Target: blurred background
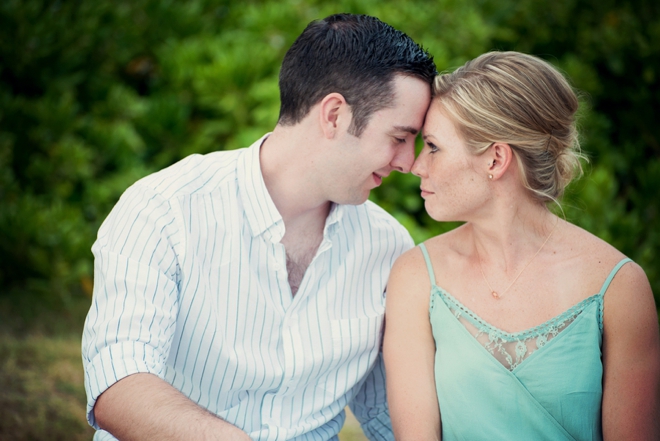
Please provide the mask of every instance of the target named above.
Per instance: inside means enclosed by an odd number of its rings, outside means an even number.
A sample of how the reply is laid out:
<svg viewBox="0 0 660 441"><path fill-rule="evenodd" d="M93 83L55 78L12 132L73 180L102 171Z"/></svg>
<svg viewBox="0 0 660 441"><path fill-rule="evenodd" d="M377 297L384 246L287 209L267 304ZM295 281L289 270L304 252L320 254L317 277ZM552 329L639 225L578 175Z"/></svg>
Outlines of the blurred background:
<svg viewBox="0 0 660 441"><path fill-rule="evenodd" d="M187 0L1 0L0 5L0 440L75 440L92 439L85 421L85 403L79 343L83 320L91 299L92 275L91 246L99 226L122 192L133 182L188 155L247 146L275 125L279 107L277 78L282 55L309 21L340 11L374 15L412 36L433 54L439 70L449 70L488 50L516 50L538 55L561 69L581 94L580 126L583 151L590 157L584 177L570 186L562 205L567 218L622 250L645 269L657 298L660 293L660 196L660 3L655 0L431 0L339 0L331 3L319 0ZM401 221L418 242L455 226L433 222L424 212L415 176L394 174L371 197ZM342 434L343 441L363 439L351 425Z"/></svg>

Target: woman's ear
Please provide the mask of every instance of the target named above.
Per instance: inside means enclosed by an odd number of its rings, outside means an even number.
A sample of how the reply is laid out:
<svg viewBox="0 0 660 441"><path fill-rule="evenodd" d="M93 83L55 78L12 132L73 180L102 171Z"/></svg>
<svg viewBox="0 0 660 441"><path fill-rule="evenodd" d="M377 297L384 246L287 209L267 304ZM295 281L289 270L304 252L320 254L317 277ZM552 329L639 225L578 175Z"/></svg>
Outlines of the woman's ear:
<svg viewBox="0 0 660 441"><path fill-rule="evenodd" d="M490 180L496 180L502 177L502 176L510 166L514 159L513 155L514 155L513 151L509 144L505 143L495 142L489 148L484 155L485 160L487 161L487 175Z"/></svg>
<svg viewBox="0 0 660 441"><path fill-rule="evenodd" d="M323 98L320 103L318 109L318 114L320 126L323 133L327 139L332 139L342 130L347 130L352 117L352 113L350 107L343 96L338 93L330 93Z"/></svg>

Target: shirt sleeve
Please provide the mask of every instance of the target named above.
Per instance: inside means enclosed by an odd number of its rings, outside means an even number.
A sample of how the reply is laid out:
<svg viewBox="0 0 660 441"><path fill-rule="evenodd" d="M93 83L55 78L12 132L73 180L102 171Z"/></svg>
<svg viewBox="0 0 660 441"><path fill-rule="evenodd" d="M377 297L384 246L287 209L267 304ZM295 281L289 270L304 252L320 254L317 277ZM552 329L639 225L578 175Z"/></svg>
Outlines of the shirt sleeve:
<svg viewBox="0 0 660 441"><path fill-rule="evenodd" d="M376 360L374 367L368 375L354 398L348 405L360 424L364 433L370 441L394 441L387 399L384 362L382 352L380 352ZM396 239L388 245L391 246L389 259L384 260L383 265L387 266L387 273L397 257L408 250L414 247L414 242L409 232L388 214L383 218L387 224L387 234L390 239Z"/></svg>
<svg viewBox="0 0 660 441"><path fill-rule="evenodd" d="M365 380L355 397L349 405L351 410L360 424L364 433L370 441L394 441L394 437L392 429L387 401L385 382L385 372L382 352L379 354L374 367Z"/></svg>
<svg viewBox="0 0 660 441"><path fill-rule="evenodd" d="M152 190L138 183L129 188L122 196L100 228L97 240L91 249L94 255L94 290L92 302L84 327L82 342L82 354L87 402L87 417L90 424L98 429L93 412L93 407L99 395L122 378L135 373L151 373L163 379L165 363L172 341L178 307L178 255L175 250L179 243L179 224L170 203Z"/></svg>

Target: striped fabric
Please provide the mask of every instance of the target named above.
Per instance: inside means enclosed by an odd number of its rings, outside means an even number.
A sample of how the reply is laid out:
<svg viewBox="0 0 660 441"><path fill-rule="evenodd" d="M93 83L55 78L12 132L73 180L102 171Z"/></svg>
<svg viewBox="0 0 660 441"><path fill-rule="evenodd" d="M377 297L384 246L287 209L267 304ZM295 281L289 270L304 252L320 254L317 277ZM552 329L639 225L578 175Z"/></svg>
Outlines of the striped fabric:
<svg viewBox="0 0 660 441"><path fill-rule="evenodd" d="M279 242L284 234L284 224L264 185L259 163L259 149L264 137L246 149L191 156L166 169L142 179L127 190L103 224L92 250L95 257L94 297L85 325L82 348L89 421L97 429L92 410L98 395L123 377L138 372L148 372L163 378L195 402L247 432L255 440L334 440L345 419L343 409L349 403L371 440L392 440L379 348L384 316L384 290L390 268L397 256L414 245L408 233L391 216L371 202L356 206L334 205L326 221L323 240L294 297L288 284L285 249ZM115 440L108 432L97 430L94 440Z"/></svg>

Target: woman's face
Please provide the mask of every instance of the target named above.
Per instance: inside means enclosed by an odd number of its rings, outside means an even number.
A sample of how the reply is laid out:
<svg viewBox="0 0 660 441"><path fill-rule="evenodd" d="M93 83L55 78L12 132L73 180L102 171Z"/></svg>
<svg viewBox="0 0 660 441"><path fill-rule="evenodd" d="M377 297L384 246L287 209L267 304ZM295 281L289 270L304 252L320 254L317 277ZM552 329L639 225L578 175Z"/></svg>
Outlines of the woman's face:
<svg viewBox="0 0 660 441"><path fill-rule="evenodd" d="M424 147L412 167L412 172L421 178L421 195L425 200L425 207L429 215L437 221L467 221L487 203L490 195L485 156L475 156L469 153L465 142L459 134L453 122L449 118L440 104L434 101L429 108L423 129Z"/></svg>

